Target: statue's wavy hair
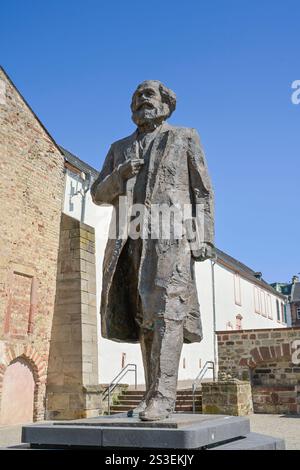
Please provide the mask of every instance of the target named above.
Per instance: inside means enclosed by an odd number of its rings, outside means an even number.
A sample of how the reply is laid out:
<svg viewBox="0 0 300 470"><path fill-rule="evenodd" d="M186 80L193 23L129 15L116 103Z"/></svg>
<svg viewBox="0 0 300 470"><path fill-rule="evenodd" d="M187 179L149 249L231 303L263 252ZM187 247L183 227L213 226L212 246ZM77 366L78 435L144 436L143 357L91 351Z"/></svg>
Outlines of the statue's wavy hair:
<svg viewBox="0 0 300 470"><path fill-rule="evenodd" d="M134 111L133 109L133 105L136 93L140 90L139 89L147 84L151 85L152 84L157 84L161 95L162 101L163 102L167 104L169 108L169 112L167 116L165 117L167 118L172 114L176 107L176 95L172 90L168 88L161 82L157 80L146 80L144 81L138 85L132 97L131 106L131 110Z"/></svg>

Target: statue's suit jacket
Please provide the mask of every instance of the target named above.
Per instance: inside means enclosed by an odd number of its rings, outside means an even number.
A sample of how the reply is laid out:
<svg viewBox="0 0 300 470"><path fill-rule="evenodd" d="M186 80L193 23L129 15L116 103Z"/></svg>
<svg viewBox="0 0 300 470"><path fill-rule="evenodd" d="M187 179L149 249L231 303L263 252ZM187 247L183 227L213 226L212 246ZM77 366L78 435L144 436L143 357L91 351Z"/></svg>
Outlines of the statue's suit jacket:
<svg viewBox="0 0 300 470"><path fill-rule="evenodd" d="M195 215L196 204L201 204L202 216L198 221L204 225L200 231L204 242L214 243L214 235L213 192L198 134L195 129L174 127L164 123L152 142L149 157L149 169L145 191L145 205L158 204L191 204ZM202 338L201 322L194 271L194 258L190 249L188 240L185 235L181 240L143 240L140 266L138 276L138 295L141 300L144 314L150 316L159 316L164 319L184 321L184 342L200 342ZM121 342L139 342L139 329L134 319L135 313L126 308L126 298L128 285L131 281L122 276L122 267L118 261L127 238L123 236L108 239L104 257L101 308L102 337ZM132 198L129 181L123 181L119 173L119 166L129 159L136 159L137 132L112 144L104 163L102 170L90 189L94 204L113 204L118 219L119 213L119 196L128 196L128 201Z"/></svg>

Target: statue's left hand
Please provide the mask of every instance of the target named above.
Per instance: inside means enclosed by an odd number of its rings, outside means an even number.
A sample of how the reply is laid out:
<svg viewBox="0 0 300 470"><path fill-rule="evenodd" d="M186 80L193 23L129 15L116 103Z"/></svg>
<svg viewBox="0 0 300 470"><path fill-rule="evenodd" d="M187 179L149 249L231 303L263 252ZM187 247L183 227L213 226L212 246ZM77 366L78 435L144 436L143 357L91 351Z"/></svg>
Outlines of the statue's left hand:
<svg viewBox="0 0 300 470"><path fill-rule="evenodd" d="M216 252L215 248L212 244L205 242L204 242L202 246L199 250L193 250L192 253L192 257L197 261L204 261L208 259L212 259L215 258L216 254Z"/></svg>

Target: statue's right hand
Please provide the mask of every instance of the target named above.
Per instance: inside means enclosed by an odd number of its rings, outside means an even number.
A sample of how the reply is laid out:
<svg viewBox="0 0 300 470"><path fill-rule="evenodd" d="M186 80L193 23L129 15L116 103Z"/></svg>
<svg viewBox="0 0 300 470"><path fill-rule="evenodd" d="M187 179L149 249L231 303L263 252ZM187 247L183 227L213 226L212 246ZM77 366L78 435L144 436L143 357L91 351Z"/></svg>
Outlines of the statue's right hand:
<svg viewBox="0 0 300 470"><path fill-rule="evenodd" d="M133 177L134 176L140 171L140 169L144 163L144 159L132 159L134 160L129 160L125 162L119 166L119 172L122 178L122 179L126 180Z"/></svg>

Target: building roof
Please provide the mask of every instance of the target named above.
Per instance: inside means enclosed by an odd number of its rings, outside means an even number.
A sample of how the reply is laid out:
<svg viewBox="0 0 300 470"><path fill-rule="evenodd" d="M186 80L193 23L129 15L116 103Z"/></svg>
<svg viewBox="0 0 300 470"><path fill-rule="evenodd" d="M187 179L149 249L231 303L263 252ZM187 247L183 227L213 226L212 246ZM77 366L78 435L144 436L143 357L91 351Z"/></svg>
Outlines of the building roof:
<svg viewBox="0 0 300 470"><path fill-rule="evenodd" d="M291 295L292 285L294 284L286 283L275 282L270 284L275 290L286 296L290 296Z"/></svg>
<svg viewBox="0 0 300 470"><path fill-rule="evenodd" d="M275 289L268 283L263 279L259 277L257 272L253 270L241 262L224 252L219 249L216 250L217 258L217 262L220 262L245 277L254 283L276 295L282 298L286 297Z"/></svg>
<svg viewBox="0 0 300 470"><path fill-rule="evenodd" d="M59 146L61 151L65 157L65 161L66 161L79 170L85 173L87 173L91 175L92 179L96 179L97 177L99 172L91 166L83 161L72 153L61 146Z"/></svg>
<svg viewBox="0 0 300 470"><path fill-rule="evenodd" d="M233 266L234 267L239 271L242 272L242 271L248 274L254 276L256 272L241 262L224 252L219 249L217 249L217 255L218 259L222 259Z"/></svg>
<svg viewBox="0 0 300 470"><path fill-rule="evenodd" d="M300 282L296 282L293 286L291 296L291 301L293 302L298 301L296 302L300 301Z"/></svg>

